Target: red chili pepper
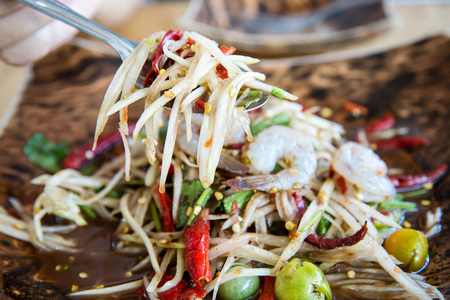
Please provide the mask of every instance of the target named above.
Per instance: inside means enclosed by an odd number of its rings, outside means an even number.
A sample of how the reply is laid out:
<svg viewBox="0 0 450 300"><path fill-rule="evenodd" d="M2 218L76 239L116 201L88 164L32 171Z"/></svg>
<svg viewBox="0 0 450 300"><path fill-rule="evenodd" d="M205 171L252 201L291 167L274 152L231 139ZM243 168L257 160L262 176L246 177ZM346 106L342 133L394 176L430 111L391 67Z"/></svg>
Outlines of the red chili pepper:
<svg viewBox="0 0 450 300"><path fill-rule="evenodd" d="M336 182L337 182L338 187L340 188L343 194L345 194L347 191L348 190L346 184L345 179L341 176L339 176Z"/></svg>
<svg viewBox="0 0 450 300"><path fill-rule="evenodd" d="M216 67L215 72L218 77L223 80L229 78L227 69L221 64L218 64Z"/></svg>
<svg viewBox="0 0 450 300"><path fill-rule="evenodd" d="M229 78L227 69L221 64L218 64L216 67L215 72L218 77L222 79L226 79ZM224 55L232 55L235 51L236 49L233 47L221 46L220 49Z"/></svg>
<svg viewBox="0 0 450 300"><path fill-rule="evenodd" d="M332 178L334 176L335 172L333 167L331 166L333 165L330 165L329 170L329 176L328 174L329 178Z"/></svg>
<svg viewBox="0 0 450 300"><path fill-rule="evenodd" d="M384 150L393 150L403 148L408 148L418 146L428 146L429 142L426 138L420 137L398 136L396 136L388 139L376 140L371 140L370 142L371 144L376 146L377 149Z"/></svg>
<svg viewBox="0 0 450 300"><path fill-rule="evenodd" d="M338 247L347 246L351 246L355 244L364 239L368 229L367 226L367 221L355 234L344 238L329 239L321 236L319 236L315 233L309 235L305 240L309 243L314 245L320 249L333 249Z"/></svg>
<svg viewBox="0 0 450 300"><path fill-rule="evenodd" d="M205 103L208 102L202 99L198 99L194 101L194 108L196 108L201 111L205 111L204 110Z"/></svg>
<svg viewBox="0 0 450 300"><path fill-rule="evenodd" d="M63 160L62 164L63 168L79 169L89 162L113 147L117 143L122 140L120 132L116 131L112 133L103 137L98 140L96 149L92 151L92 143L83 145L79 147L74 150ZM134 129L136 124L133 124L128 126L130 134Z"/></svg>
<svg viewBox="0 0 450 300"><path fill-rule="evenodd" d="M183 291L181 290L185 289L186 284L184 281L180 281L178 284L166 291L158 293L158 298L161 300L168 300L179 299L179 294ZM173 279L173 277L165 273L164 273L163 277L158 285L158 287L162 287L165 283Z"/></svg>
<svg viewBox="0 0 450 300"><path fill-rule="evenodd" d="M386 112L382 118L375 120L366 126L365 129L366 133L375 133L383 131L392 128L395 124L395 120L394 115L390 112Z"/></svg>
<svg viewBox="0 0 450 300"><path fill-rule="evenodd" d="M132 293L134 294L141 297L144 296L144 288L140 287L142 288L140 288L134 292Z"/></svg>
<svg viewBox="0 0 450 300"><path fill-rule="evenodd" d="M183 33L181 29L180 29L175 32L172 30L167 31L163 38L161 42L158 46L151 58L152 62L152 67L154 71L154 72L158 73L160 69L160 65L159 65L162 58L163 52L164 54L163 48L164 44L169 41L171 40L175 41L179 40L183 37Z"/></svg>
<svg viewBox="0 0 450 300"><path fill-rule="evenodd" d="M389 176L390 181L391 181L396 189L412 189L410 190L421 188L425 183L435 182L441 178L446 174L448 168L447 164L443 164L437 168L433 171L422 174L414 175L399 175Z"/></svg>
<svg viewBox="0 0 450 300"><path fill-rule="evenodd" d="M267 276L265 276L264 279L263 283L262 292L260 296L259 296L257 300L276 300L274 288L275 284L275 277Z"/></svg>
<svg viewBox="0 0 450 300"><path fill-rule="evenodd" d="M163 47L166 42L172 40L176 41L182 38L183 34L182 30L180 28L179 30L175 32L172 30L167 31L163 38L161 42L156 49L151 58L152 62L152 68L147 75L145 81L145 85L149 87L158 74L161 67L160 64L164 51L163 52Z"/></svg>
<svg viewBox="0 0 450 300"><path fill-rule="evenodd" d="M189 46L194 45L195 44L195 40L194 40L189 37L187 39L186 45Z"/></svg>
<svg viewBox="0 0 450 300"><path fill-rule="evenodd" d="M232 47L228 47L223 45L220 47L220 51L221 50L223 54L228 55L232 55L236 50L237 49L231 46Z"/></svg>
<svg viewBox="0 0 450 300"><path fill-rule="evenodd" d="M194 287L189 287L184 289L178 296L177 300L190 300L203 299L206 295L206 291L197 286L192 286ZM170 299L174 299L176 298L172 298Z"/></svg>
<svg viewBox="0 0 450 300"><path fill-rule="evenodd" d="M168 174L173 174L174 172L174 168L172 164L171 164L168 170ZM162 169L162 165L160 165L159 168L160 172Z"/></svg>
<svg viewBox="0 0 450 300"><path fill-rule="evenodd" d="M299 221L301 220L306 210L305 202L304 201L302 195L299 194L295 192L294 191L293 196L297 205L298 213L299 217Z"/></svg>
<svg viewBox="0 0 450 300"><path fill-rule="evenodd" d="M210 220L201 215L205 212L203 211L191 226L185 228L185 260L187 269L192 279L196 285L200 287L211 281L212 277L209 260L210 230Z"/></svg>
<svg viewBox="0 0 450 300"><path fill-rule="evenodd" d="M167 232L171 232L175 231L172 216L172 201L165 191L164 193L159 192L159 184L158 186L158 191L160 198L160 202L163 218L163 223L164 231Z"/></svg>

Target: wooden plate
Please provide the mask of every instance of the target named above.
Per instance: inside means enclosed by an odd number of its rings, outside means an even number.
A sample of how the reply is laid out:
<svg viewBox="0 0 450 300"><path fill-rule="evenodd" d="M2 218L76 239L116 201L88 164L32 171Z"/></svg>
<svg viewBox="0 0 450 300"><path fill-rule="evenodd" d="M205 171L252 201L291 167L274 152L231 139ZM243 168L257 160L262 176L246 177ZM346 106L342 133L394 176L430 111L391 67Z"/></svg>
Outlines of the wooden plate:
<svg viewBox="0 0 450 300"><path fill-rule="evenodd" d="M258 70L268 74L268 82L285 89L299 96L301 102L307 106L319 105L331 108L334 112L330 119L353 126L364 123L367 119L355 119L343 110L344 103L349 101L366 106L369 111L368 120L387 110L393 111L401 123L409 125L413 133L426 136L432 145L413 154L418 164L425 170L430 170L442 163L450 163L450 98L450 39L441 35L406 47L367 57L338 61L305 65L302 58L265 61ZM92 140L96 116L105 90L120 63L117 59L72 47L66 46L37 63L34 68L33 77L26 88L17 110L0 138L0 203L5 206L7 197L15 197L26 203L32 203L40 189L29 184L29 180L44 172L29 162L22 152L23 147L28 139L38 132L44 133L52 141L67 140L72 147ZM36 281L33 275L41 266L32 249L24 244L2 237L0 245L0 298L41 299L59 299L65 291L59 291L53 284ZM422 274L428 277L428 282L436 286L445 294L446 298L450 298L450 216L449 208L450 194L450 176L435 185L433 200L443 208L442 232L432 240L430 264ZM140 111L130 110L130 119L136 119ZM107 131L115 130L116 122L109 122Z"/></svg>

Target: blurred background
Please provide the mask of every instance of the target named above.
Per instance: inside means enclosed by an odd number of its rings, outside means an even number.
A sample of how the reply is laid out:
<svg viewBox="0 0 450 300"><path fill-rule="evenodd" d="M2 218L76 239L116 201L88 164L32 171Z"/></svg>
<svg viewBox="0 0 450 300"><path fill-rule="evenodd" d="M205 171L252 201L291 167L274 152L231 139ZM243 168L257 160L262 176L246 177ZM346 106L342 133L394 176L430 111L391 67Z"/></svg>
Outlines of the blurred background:
<svg viewBox="0 0 450 300"><path fill-rule="evenodd" d="M310 63L364 56L409 44L431 36L450 34L450 1L446 0L303 0L196 0L186 1L104 0L94 20L130 39L138 41L156 31L180 28L197 31L223 44L235 46L240 52L263 59L262 64L282 63L295 56L298 61ZM31 65L16 67L0 62L0 89L2 96L0 103L0 130L8 121L30 74ZM70 43L98 51L116 55L108 46L80 34Z"/></svg>

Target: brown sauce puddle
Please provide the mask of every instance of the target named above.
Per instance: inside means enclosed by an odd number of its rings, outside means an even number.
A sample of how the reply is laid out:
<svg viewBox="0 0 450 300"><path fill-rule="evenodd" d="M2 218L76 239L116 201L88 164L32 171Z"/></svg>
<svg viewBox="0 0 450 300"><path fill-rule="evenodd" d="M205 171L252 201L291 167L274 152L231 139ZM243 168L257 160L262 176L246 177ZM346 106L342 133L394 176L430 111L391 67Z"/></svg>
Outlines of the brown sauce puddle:
<svg viewBox="0 0 450 300"><path fill-rule="evenodd" d="M66 236L66 237L75 239L79 249L83 249L78 253L70 254L59 252L50 253L38 252L37 257L42 261L42 266L37 275L39 279L53 284L64 295L71 291L73 285L77 286L78 290L82 290L92 288L103 285L108 286L127 282L143 278L144 273L137 273L127 277L126 272L136 263L137 258L118 254L113 251L111 246L113 233L118 224L101 220L89 221L89 225L77 229ZM84 273L88 276L83 279ZM136 296L136 300L140 297Z"/></svg>

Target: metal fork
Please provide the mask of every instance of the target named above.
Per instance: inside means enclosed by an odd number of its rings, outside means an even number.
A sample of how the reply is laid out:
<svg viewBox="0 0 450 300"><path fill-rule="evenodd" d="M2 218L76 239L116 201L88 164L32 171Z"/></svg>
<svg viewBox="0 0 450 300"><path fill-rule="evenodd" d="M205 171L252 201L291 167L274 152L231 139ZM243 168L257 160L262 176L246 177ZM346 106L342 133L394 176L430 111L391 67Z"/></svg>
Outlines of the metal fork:
<svg viewBox="0 0 450 300"><path fill-rule="evenodd" d="M55 0L17 0L20 2L51 17L67 24L96 38L108 44L118 53L123 61L134 49L138 44L137 42L130 40L113 32L93 21L84 17L65 5Z"/></svg>
<svg viewBox="0 0 450 300"><path fill-rule="evenodd" d="M138 44L137 42L130 40L113 32L93 21L84 17L65 5L55 0L16 0L22 3L51 17L67 24L96 38L108 44L118 53L122 60L129 56L131 52L135 49ZM265 104L268 100L270 95L268 93L264 93L259 100L245 107L246 111L254 110ZM137 88L142 88L144 79L140 78L136 84ZM166 108L171 109L171 104L170 102L165 105Z"/></svg>

